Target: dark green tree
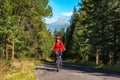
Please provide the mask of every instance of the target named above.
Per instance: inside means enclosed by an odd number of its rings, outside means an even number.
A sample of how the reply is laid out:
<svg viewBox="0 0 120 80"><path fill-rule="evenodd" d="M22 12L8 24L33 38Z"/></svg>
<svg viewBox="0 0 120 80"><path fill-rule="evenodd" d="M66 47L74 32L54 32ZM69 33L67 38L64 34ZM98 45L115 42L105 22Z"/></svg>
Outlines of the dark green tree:
<svg viewBox="0 0 120 80"><path fill-rule="evenodd" d="M52 16L52 10L50 6L48 4L49 1L47 0L11 0L0 0L0 34L1 42L0 44L1 50L0 52L4 54L4 53L9 54L14 53L15 55L15 57L25 57L23 56L33 57L37 54L39 55L42 53L38 52L39 48L39 47L43 46L44 41L45 39L46 41L44 45L50 46L49 41L49 39L47 43L48 36L49 37L52 35L49 35L49 31L46 30L46 24L44 22L44 18ZM46 49L50 49L49 48L44 46L44 48L42 48L39 50L47 54ZM45 37L40 33L45 33L43 34L47 36ZM42 39L43 41L41 44Z"/></svg>

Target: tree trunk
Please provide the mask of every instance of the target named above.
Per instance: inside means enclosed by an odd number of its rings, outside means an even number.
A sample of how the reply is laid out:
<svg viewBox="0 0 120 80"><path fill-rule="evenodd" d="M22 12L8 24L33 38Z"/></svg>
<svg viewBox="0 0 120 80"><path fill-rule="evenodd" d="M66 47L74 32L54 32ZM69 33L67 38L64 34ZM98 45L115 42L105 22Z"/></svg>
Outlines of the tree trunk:
<svg viewBox="0 0 120 80"><path fill-rule="evenodd" d="M13 40L12 52L12 60L14 60L14 42Z"/></svg>
<svg viewBox="0 0 120 80"><path fill-rule="evenodd" d="M6 43L6 59L8 59L8 45Z"/></svg>
<svg viewBox="0 0 120 80"><path fill-rule="evenodd" d="M85 55L85 60L87 63L88 59L88 55Z"/></svg>
<svg viewBox="0 0 120 80"><path fill-rule="evenodd" d="M112 66L112 53L110 53L109 56L109 66Z"/></svg>
<svg viewBox="0 0 120 80"><path fill-rule="evenodd" d="M99 62L99 54L97 49L96 51L96 63L98 66Z"/></svg>
<svg viewBox="0 0 120 80"><path fill-rule="evenodd" d="M120 65L120 52L118 52L118 57L117 64Z"/></svg>
<svg viewBox="0 0 120 80"><path fill-rule="evenodd" d="M3 58L5 58L5 51L6 50L2 49Z"/></svg>
<svg viewBox="0 0 120 80"><path fill-rule="evenodd" d="M5 56L5 54L4 50L5 52L4 48L1 47L1 53L0 53L2 58L6 57Z"/></svg>

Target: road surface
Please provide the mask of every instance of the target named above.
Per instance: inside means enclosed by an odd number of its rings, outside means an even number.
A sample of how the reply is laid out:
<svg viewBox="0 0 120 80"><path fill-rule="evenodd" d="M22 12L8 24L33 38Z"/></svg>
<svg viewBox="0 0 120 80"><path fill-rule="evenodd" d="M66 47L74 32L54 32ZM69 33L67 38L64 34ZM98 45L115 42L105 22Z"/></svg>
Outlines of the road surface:
<svg viewBox="0 0 120 80"><path fill-rule="evenodd" d="M35 69L34 74L35 72L36 80L120 80L120 72L115 72L107 71L96 69L95 69L88 67L78 65L70 63L64 62L63 65L62 70L61 68L60 72L56 72L56 68L54 63L53 62L49 62L41 66L36 66Z"/></svg>

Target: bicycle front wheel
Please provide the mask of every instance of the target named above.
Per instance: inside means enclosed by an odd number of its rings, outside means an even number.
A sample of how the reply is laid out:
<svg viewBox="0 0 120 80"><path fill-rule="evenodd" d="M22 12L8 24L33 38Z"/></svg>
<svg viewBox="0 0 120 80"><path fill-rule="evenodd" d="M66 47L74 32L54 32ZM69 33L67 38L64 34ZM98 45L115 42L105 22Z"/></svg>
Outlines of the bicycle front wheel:
<svg viewBox="0 0 120 80"><path fill-rule="evenodd" d="M57 72L61 71L60 70L60 63L61 65L60 61L60 57L57 57L56 64L57 68Z"/></svg>

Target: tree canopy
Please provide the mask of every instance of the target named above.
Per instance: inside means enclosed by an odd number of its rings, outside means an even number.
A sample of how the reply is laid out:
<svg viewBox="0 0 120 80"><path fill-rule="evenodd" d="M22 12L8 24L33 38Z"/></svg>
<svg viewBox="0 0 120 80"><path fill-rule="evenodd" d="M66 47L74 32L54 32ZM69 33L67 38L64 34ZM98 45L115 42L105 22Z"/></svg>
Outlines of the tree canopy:
<svg viewBox="0 0 120 80"><path fill-rule="evenodd" d="M49 4L48 6L49 1L47 0L0 0L0 36L0 46L1 50L0 52L2 57L6 57L2 55L6 55L8 59L11 54L13 54L16 58L23 57L38 57L38 55L44 56L42 55L49 53L47 52L50 46L50 40L52 40L51 37L50 30L49 32L46 28L46 25L44 21L44 18L47 17L51 17L52 15L52 9Z"/></svg>
<svg viewBox="0 0 120 80"><path fill-rule="evenodd" d="M100 1L92 0L84 0L80 3L78 3L79 8L78 9L74 8L72 17L71 18L71 24L68 28L66 32L66 41L67 47L66 45L67 51L67 53L70 53L70 57L74 57L78 59L80 59L84 61L91 61L96 60L96 64L99 64L100 62L111 65L114 64L120 64L120 51L119 53L120 47L120 26L120 1L118 0L98 0Z"/></svg>

